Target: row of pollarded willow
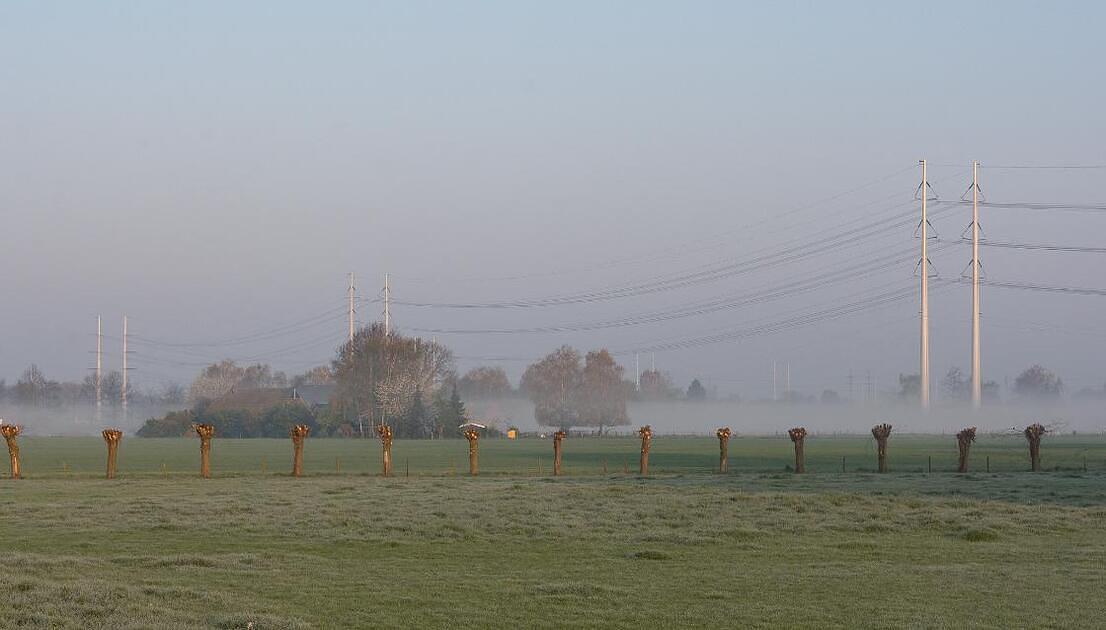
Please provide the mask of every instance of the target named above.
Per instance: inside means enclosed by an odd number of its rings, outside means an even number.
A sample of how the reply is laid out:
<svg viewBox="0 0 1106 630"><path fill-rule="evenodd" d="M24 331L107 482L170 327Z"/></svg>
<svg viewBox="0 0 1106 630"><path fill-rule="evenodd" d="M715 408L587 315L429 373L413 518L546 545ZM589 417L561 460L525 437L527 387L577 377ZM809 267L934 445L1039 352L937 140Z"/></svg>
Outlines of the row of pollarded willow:
<svg viewBox="0 0 1106 630"><path fill-rule="evenodd" d="M20 453L17 438L22 432L22 425L0 425L0 434L6 441L10 458L11 478L21 479ZM211 424L194 424L193 429L201 440L201 476L208 479L211 475L210 460L211 443L216 431ZM294 445L293 476L298 477L303 474L303 447L311 429L306 425L294 425L289 432ZM893 425L884 423L873 427L871 432L877 443L878 471L888 473L887 448ZM1042 424L1032 424L1023 431L1029 445L1032 471L1040 471L1040 445L1042 437L1049 431ZM107 479L115 479L118 448L124 433L117 429L106 429L101 433L108 447ZM956 434L959 449L958 472L968 473L968 459L971 445L976 439L976 427L968 427ZM805 439L808 433L804 426L787 430L795 451L795 473L805 473ZM376 428L383 447L383 474L387 477L392 475L392 456L393 431L386 424ZM654 432L647 424L637 431L641 441L639 475L649 475L649 458ZM477 477L479 431L470 427L462 433L469 443L470 474ZM719 471L725 473L728 469L728 445L733 433L729 427L721 427L716 432L720 449ZM554 459L553 475L562 475L563 441L568 435L564 430L553 433Z"/></svg>

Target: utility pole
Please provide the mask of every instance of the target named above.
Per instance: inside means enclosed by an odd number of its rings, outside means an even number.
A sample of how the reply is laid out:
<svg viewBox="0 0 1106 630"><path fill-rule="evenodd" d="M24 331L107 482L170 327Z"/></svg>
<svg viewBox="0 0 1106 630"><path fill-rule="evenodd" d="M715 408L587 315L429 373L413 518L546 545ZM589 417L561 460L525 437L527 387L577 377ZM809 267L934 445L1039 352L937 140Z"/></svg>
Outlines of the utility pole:
<svg viewBox="0 0 1106 630"><path fill-rule="evenodd" d="M122 349L122 365L121 388L121 401L124 423L127 419L128 397L127 399L128 389L128 323L127 316L123 315L123 322Z"/></svg>
<svg viewBox="0 0 1106 630"><path fill-rule="evenodd" d="M390 285L389 274L385 273L384 280L384 323L386 336L390 336Z"/></svg>
<svg viewBox="0 0 1106 630"><path fill-rule="evenodd" d="M348 273L348 341L352 344L355 332L355 277L353 272Z"/></svg>
<svg viewBox="0 0 1106 630"><path fill-rule="evenodd" d="M929 316L928 282L929 278L928 259L928 232L927 201L929 188L927 177L927 164L925 159L920 161L922 172L921 195L921 218L920 225L921 255L919 264L920 278L920 399L922 409L928 409L930 401Z"/></svg>
<svg viewBox="0 0 1106 630"><path fill-rule="evenodd" d="M972 403L974 408L980 408L982 400L981 395L981 353L980 303L981 299L980 282L979 237L980 232L978 208L979 194L978 173L979 161L973 161L972 166L972 291L972 320L971 377Z"/></svg>
<svg viewBox="0 0 1106 630"><path fill-rule="evenodd" d="M773 402L778 401L777 386L777 375L776 362L774 359L772 362L772 398Z"/></svg>
<svg viewBox="0 0 1106 630"><path fill-rule="evenodd" d="M101 420L102 416L102 362L103 344L102 323L101 316L97 316L97 339L96 362L95 375L96 417L98 424Z"/></svg>

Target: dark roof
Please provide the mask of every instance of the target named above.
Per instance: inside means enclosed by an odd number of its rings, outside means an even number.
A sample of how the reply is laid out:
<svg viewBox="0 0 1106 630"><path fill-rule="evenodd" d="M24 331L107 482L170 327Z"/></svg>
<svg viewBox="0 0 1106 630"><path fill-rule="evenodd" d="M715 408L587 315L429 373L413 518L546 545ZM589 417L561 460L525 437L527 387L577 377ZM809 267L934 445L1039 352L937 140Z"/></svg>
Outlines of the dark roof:
<svg viewBox="0 0 1106 630"><path fill-rule="evenodd" d="M303 385L293 388L293 393L294 397L301 399L306 403L312 406L324 406L329 404L332 396L336 390L336 386L332 384L320 384L316 385Z"/></svg>
<svg viewBox="0 0 1106 630"><path fill-rule="evenodd" d="M293 401L293 390L289 388L256 388L250 389L234 390L212 401L208 408L211 411L243 410L255 413L260 413L284 403Z"/></svg>

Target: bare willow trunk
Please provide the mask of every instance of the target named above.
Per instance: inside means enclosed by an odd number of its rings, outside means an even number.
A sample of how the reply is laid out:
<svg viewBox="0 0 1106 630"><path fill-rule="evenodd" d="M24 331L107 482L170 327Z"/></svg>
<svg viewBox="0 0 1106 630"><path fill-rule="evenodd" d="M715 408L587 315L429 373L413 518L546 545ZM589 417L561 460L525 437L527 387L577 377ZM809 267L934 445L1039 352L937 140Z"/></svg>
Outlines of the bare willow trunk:
<svg viewBox="0 0 1106 630"><path fill-rule="evenodd" d="M805 473L805 459L804 444L807 431L804 427L797 427L788 430L789 437L793 441L795 454L795 473Z"/></svg>
<svg viewBox="0 0 1106 630"><path fill-rule="evenodd" d="M872 433L877 443L878 469L879 473L884 473L888 472L887 457L887 443L892 430L892 425L884 423L876 426L872 428Z"/></svg>
<svg viewBox="0 0 1106 630"><path fill-rule="evenodd" d="M719 467L719 473L726 473L728 470L728 444L732 434L730 427L717 428L716 435L719 441L720 454Z"/></svg>
<svg viewBox="0 0 1106 630"><path fill-rule="evenodd" d="M297 477L302 476L303 468L303 453L305 441L310 432L310 426L303 424L295 425L290 429L290 436L293 442L294 453L292 476Z"/></svg>
<svg viewBox="0 0 1106 630"><path fill-rule="evenodd" d="M564 430L559 430L553 434L554 457L553 470L554 476L561 476L562 460L562 451L563 445L562 443L567 434Z"/></svg>
<svg viewBox="0 0 1106 630"><path fill-rule="evenodd" d="M107 445L107 456L106 479L114 479L116 475L117 453L119 444L123 435L123 431L116 429L106 429L101 433Z"/></svg>
<svg viewBox="0 0 1106 630"><path fill-rule="evenodd" d="M464 436L469 442L469 452L470 474L472 476L478 476L478 448L479 432L474 429L469 429L464 432Z"/></svg>
<svg viewBox="0 0 1106 630"><path fill-rule="evenodd" d="M1029 444L1031 463L1031 470L1038 473L1041 469L1040 452L1040 446L1042 437L1048 430L1040 424L1034 424L1029 426L1025 429L1024 434Z"/></svg>
<svg viewBox="0 0 1106 630"><path fill-rule="evenodd" d="M5 439L9 453L10 459L11 479L21 479L21 471L19 457L19 448L17 438L22 432L22 425L0 425L0 433Z"/></svg>
<svg viewBox="0 0 1106 630"><path fill-rule="evenodd" d="M964 429L957 433L957 437L959 453L959 458L958 473L968 473L968 463L970 448L976 437L976 426Z"/></svg>
<svg viewBox="0 0 1106 630"><path fill-rule="evenodd" d="M651 446L651 442L653 434L651 427L647 425L638 430L642 441L641 446L639 468L639 474L643 476L648 475L649 463L649 453Z"/></svg>
<svg viewBox="0 0 1106 630"><path fill-rule="evenodd" d="M204 478L211 478L210 460L211 442L215 432L213 425L207 424L193 424L193 428L199 437L201 441L200 449L201 453L201 476Z"/></svg>
<svg viewBox="0 0 1106 630"><path fill-rule="evenodd" d="M391 427L387 425L381 425L376 428L382 447L382 462L383 476L388 477L392 476L392 453L393 431Z"/></svg>

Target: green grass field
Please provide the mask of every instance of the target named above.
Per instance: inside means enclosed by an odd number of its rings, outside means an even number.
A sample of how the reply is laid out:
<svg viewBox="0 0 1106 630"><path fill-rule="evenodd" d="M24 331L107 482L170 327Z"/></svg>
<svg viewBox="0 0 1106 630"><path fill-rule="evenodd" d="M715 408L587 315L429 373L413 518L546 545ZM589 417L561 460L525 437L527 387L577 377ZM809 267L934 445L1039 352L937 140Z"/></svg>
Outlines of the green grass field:
<svg viewBox="0 0 1106 630"><path fill-rule="evenodd" d="M1029 474L1024 439L982 438L972 454L976 472L990 456L992 473L951 474L956 454L954 437L901 436L890 439L891 475L873 475L874 449L866 438L808 438L808 475L787 474L792 448L787 438L738 438L731 442L731 473L716 475L717 441L704 438L655 438L650 479L622 473L623 461L636 470L637 442L623 438L566 440L566 478L550 478L551 444L540 440L482 440L480 478L467 478L467 444L462 440L395 444L397 478L379 478L379 444L371 441L308 440L305 479L290 478L290 440L215 440L213 480L198 479L198 441L123 439L119 480L101 480L105 448L100 438L22 438L25 480L0 479L0 627L75 628L316 628L776 627L919 628L1103 627L1106 582L1106 440L1098 436L1052 436L1043 443L1044 473Z"/></svg>

